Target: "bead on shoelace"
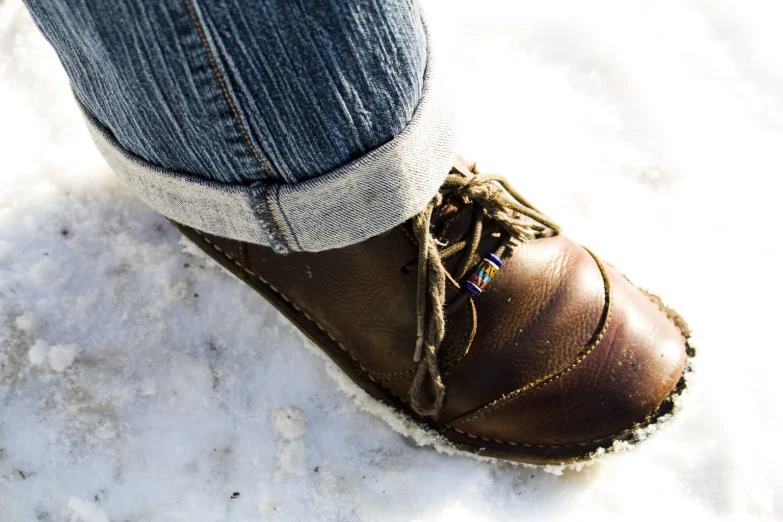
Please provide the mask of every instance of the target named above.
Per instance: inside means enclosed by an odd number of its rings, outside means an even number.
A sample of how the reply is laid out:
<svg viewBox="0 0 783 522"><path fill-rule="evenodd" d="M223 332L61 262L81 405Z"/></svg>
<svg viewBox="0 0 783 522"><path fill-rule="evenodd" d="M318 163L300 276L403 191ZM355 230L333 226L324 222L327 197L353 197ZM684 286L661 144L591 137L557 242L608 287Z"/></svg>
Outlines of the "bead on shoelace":
<svg viewBox="0 0 783 522"><path fill-rule="evenodd" d="M490 252L479 264L473 272L464 283L464 288L471 292L473 295L478 296L483 292L486 287L502 265L502 262L499 257Z"/></svg>

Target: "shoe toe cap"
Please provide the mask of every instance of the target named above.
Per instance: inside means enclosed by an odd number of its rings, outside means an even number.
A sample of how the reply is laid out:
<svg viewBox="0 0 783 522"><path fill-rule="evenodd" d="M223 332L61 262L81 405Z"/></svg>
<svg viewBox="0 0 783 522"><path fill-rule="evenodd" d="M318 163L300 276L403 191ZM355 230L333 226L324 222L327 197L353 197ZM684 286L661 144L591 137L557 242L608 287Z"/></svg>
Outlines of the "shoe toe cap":
<svg viewBox="0 0 783 522"><path fill-rule="evenodd" d="M579 454L579 447L586 451L610 444L613 440L625 438L640 425L663 411L662 406L676 388L682 377L687 359L686 326L682 320L664 308L658 299L636 288L609 266L604 268L611 288L611 314L601 340L586 357L573 361L565 372L549 382L544 381L526 392L498 402L497 406L474 418L466 418L454 426L459 433L493 443L545 448L571 448Z"/></svg>

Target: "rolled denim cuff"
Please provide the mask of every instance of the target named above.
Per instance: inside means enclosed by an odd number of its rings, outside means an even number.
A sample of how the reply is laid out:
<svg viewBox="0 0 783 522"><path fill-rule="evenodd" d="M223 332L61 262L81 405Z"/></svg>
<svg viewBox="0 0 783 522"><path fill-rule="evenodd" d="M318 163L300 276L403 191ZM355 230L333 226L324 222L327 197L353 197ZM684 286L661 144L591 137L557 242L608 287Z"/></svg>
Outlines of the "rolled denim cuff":
<svg viewBox="0 0 783 522"><path fill-rule="evenodd" d="M92 138L110 166L129 188L151 207L172 220L211 234L272 247L276 252L303 251L316 252L354 244L380 234L402 223L422 210L437 192L456 158L456 145L451 98L433 57L428 34L428 57L422 97L411 120L401 133L385 144L324 175L296 184L258 182L250 186L221 184L183 173L160 168L124 149L109 131L84 110Z"/></svg>

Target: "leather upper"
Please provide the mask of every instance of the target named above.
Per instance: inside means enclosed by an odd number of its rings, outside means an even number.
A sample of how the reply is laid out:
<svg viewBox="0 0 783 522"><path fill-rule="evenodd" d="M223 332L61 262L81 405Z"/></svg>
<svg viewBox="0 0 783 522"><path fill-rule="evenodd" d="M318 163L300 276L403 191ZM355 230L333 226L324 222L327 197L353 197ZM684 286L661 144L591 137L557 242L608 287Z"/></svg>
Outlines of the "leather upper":
<svg viewBox="0 0 783 522"><path fill-rule="evenodd" d="M508 258L481 296L471 298L446 318L446 337L438 355L447 395L436 424L447 435L469 444L473 439L516 445L563 446L585 444L617 435L648 418L670 394L682 376L687 358L684 334L651 297L641 291L583 247L560 235L524 243ZM348 247L316 253L295 252L281 257L268 248L197 233L234 262L224 265L233 271L253 272L307 318L299 327L321 329L356 361L368 378L404 401L417 365L413 359L416 334L416 271L417 245L407 223L382 235ZM444 204L442 213L433 220L447 243L465 236L470 212L458 204ZM447 303L458 295L461 282L447 278ZM479 255L485 255L499 239L489 234L480 244ZM457 261L448 259L445 266L452 271Z"/></svg>

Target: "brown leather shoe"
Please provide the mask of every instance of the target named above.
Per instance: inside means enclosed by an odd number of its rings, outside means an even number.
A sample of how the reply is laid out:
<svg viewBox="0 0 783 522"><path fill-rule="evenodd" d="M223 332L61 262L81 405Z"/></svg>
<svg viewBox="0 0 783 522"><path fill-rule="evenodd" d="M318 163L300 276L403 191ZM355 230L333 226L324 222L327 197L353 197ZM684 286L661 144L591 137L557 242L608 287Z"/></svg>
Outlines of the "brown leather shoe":
<svg viewBox="0 0 783 522"><path fill-rule="evenodd" d="M635 441L637 429L653 424L672 410L673 398L685 388L684 374L693 351L688 342L690 332L685 322L656 297L638 289L588 250L559 235L559 228L498 177L481 175L460 158L436 198L422 214L384 234L349 247L317 253L292 253L282 258L268 248L213 236L176 223L181 232L217 261L264 296L332 358L361 387L374 397L435 429L459 448L484 455L534 463L559 463L583 458L618 441Z"/></svg>

